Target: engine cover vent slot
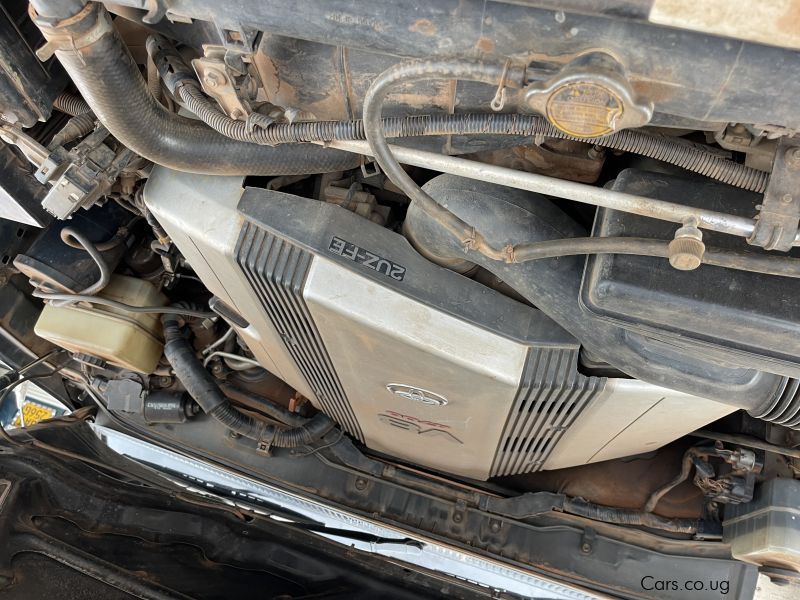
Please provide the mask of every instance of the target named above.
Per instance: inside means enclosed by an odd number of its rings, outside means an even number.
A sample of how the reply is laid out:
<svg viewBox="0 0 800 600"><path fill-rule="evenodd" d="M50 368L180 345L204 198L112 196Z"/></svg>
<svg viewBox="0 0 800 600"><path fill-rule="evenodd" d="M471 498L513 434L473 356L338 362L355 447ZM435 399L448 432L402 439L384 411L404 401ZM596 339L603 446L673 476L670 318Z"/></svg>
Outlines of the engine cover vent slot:
<svg viewBox="0 0 800 600"><path fill-rule="evenodd" d="M324 411L333 418L349 433L360 440L364 440L361 429L302 296L302 288L313 258L312 254L265 231L252 223L246 223L243 228L235 252L237 261L257 295L264 309Z"/></svg>
<svg viewBox="0 0 800 600"><path fill-rule="evenodd" d="M492 465L491 476L498 476L525 473L540 470L563 434L583 409L605 386L605 378L587 377L577 372L578 350L532 348L529 352L519 388Z"/></svg>

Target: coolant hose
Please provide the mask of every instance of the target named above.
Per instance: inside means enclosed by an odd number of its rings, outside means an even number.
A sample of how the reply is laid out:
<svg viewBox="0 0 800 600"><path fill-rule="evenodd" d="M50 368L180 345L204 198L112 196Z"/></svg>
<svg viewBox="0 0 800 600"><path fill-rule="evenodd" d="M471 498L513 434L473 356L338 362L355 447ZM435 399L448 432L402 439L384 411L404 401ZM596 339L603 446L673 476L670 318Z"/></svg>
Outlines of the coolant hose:
<svg viewBox="0 0 800 600"><path fill-rule="evenodd" d="M318 413L302 425L285 429L259 421L241 412L231 404L210 373L204 369L187 339L182 336L178 314L164 314L162 318L165 342L165 355L180 382L205 413L217 420L227 428L242 436L277 447L292 448L313 443L335 427L333 421L322 413Z"/></svg>
<svg viewBox="0 0 800 600"><path fill-rule="evenodd" d="M31 17L49 42L55 44L57 57L94 113L115 138L148 160L172 169L195 173L227 175L278 175L320 173L350 169L360 165L360 158L355 154L309 145L287 145L275 148L234 141L214 131L204 123L169 112L154 99L130 53L111 23L107 10L99 3L90 3L76 14L61 9L59 0L37 0L36 7L40 12L44 10L52 18L41 18L32 7Z"/></svg>

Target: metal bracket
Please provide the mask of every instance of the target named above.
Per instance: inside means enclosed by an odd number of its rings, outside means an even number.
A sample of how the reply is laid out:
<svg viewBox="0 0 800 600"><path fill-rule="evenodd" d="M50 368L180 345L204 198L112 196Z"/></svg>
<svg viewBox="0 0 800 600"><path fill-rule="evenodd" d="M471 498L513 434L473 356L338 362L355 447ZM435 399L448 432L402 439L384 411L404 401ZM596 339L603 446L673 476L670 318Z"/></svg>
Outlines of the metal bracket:
<svg viewBox="0 0 800 600"><path fill-rule="evenodd" d="M381 174L380 168L377 162L373 160L369 162L364 155L360 155L360 167L362 174L364 178L369 178ZM369 172L367 165L372 163L373 170Z"/></svg>
<svg viewBox="0 0 800 600"><path fill-rule="evenodd" d="M226 114L233 119L242 120L251 112L249 107L240 99L234 84L233 76L224 60L204 57L192 60L192 65L202 85L204 92L215 99Z"/></svg>
<svg viewBox="0 0 800 600"><path fill-rule="evenodd" d="M749 244L771 250L788 251L792 249L800 228L800 139L785 137L779 140L773 164L773 168L756 221L753 233L747 240Z"/></svg>

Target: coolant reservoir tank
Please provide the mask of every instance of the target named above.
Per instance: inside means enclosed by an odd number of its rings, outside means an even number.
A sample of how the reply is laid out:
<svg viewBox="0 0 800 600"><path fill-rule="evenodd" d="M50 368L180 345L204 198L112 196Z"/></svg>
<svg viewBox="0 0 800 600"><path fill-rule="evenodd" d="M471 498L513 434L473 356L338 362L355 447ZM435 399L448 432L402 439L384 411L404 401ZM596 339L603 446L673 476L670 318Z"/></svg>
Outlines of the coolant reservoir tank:
<svg viewBox="0 0 800 600"><path fill-rule="evenodd" d="M35 326L35 334L70 351L82 353L97 357L115 365L137 372L150 373L156 369L163 351L163 342L159 315L150 313L132 313L104 306L79 303L61 307L46 304ZM145 280L114 274L109 283L98 295L105 298L136 306L164 306L168 299L152 284Z"/></svg>

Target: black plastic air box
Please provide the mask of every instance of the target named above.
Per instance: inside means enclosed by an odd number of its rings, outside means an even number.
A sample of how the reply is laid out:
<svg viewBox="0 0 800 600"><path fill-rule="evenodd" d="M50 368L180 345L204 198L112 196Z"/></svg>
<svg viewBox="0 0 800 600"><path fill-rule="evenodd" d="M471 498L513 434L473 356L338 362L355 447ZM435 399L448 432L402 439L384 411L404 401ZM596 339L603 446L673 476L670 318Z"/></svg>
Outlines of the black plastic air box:
<svg viewBox="0 0 800 600"><path fill-rule="evenodd" d="M581 301L586 309L631 330L678 344L693 342L703 347L728 349L737 357L746 361L748 354L766 357L776 365L775 373L784 372L780 364L800 365L800 280L703 265L694 271L684 272L673 269L666 259L623 255L595 255L588 259L581 292ZM749 217L755 216L761 195L699 178L693 179L629 169L622 172L611 186L614 190ZM643 237L670 240L680 225L601 208L596 217L593 236ZM704 240L707 246L733 249L763 254L762 250L749 246L745 240L730 235L704 231ZM789 254L800 257L797 247Z"/></svg>

